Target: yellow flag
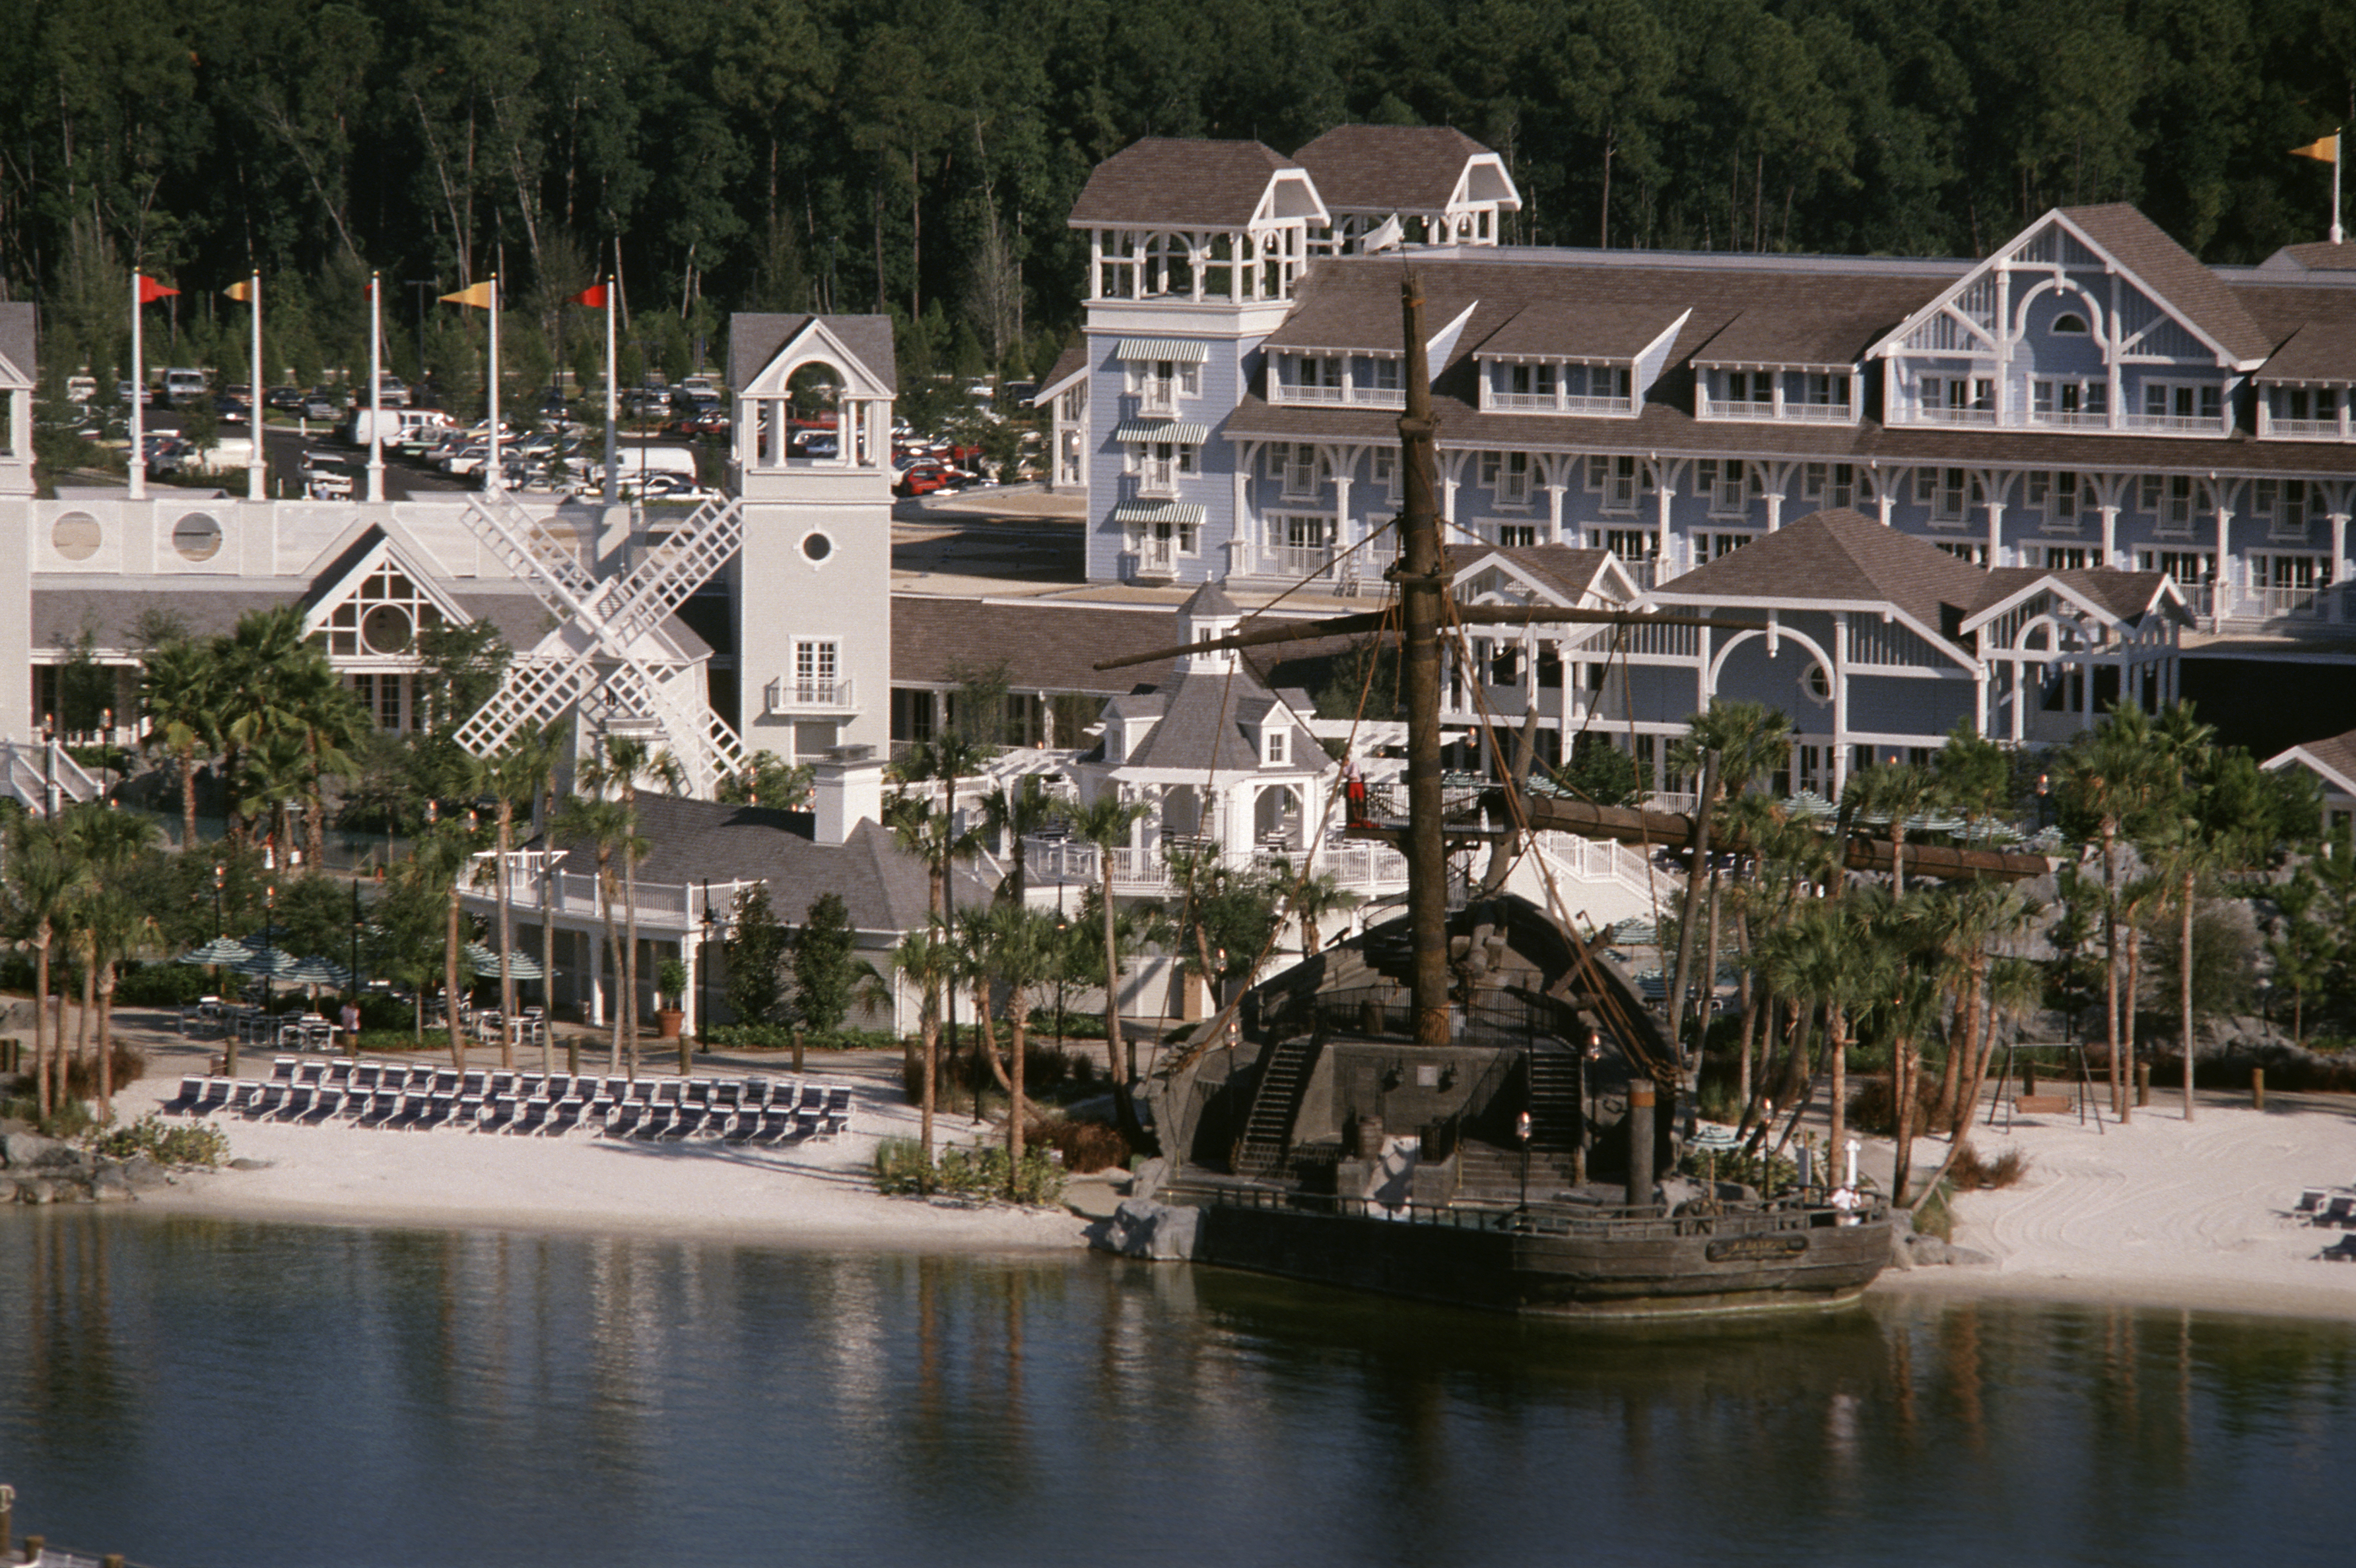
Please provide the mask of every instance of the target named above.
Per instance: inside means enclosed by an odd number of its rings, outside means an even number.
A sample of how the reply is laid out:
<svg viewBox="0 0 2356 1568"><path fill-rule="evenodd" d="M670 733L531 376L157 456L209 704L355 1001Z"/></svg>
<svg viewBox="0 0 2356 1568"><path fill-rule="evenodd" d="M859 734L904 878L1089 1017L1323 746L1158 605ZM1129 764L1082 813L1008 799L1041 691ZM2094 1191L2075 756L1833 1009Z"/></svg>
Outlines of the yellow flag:
<svg viewBox="0 0 2356 1568"><path fill-rule="evenodd" d="M250 301L252 297L252 286L250 281L241 281L226 287L220 292L227 297L241 303Z"/></svg>
<svg viewBox="0 0 2356 1568"><path fill-rule="evenodd" d="M449 294L438 296L443 303L454 303L478 308L490 309L493 304L495 283L487 280Z"/></svg>
<svg viewBox="0 0 2356 1568"><path fill-rule="evenodd" d="M2338 163L2340 134L2336 133L2320 139L2308 145L2290 150L2289 155L2301 156L2333 164Z"/></svg>

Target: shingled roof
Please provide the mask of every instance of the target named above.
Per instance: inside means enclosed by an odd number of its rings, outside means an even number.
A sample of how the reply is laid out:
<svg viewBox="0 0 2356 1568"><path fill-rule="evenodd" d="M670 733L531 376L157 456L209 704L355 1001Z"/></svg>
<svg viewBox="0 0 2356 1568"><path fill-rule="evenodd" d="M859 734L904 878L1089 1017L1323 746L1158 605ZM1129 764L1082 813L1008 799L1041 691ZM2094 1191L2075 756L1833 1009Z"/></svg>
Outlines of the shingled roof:
<svg viewBox="0 0 2356 1568"><path fill-rule="evenodd" d="M28 303L0 303L0 357L17 371L28 386L37 379L37 307Z"/></svg>
<svg viewBox="0 0 2356 1568"><path fill-rule="evenodd" d="M1811 514L1673 580L1654 594L1661 603L1719 604L1745 601L1817 601L1831 603L1890 603L1922 626L1944 635L1949 609L1965 613L1978 604L1987 586L1987 573L1922 539L1882 525L1852 509L1839 508Z"/></svg>
<svg viewBox="0 0 2356 1568"><path fill-rule="evenodd" d="M1449 545L1443 552L1448 571L1453 576L1482 561L1496 559L1509 561L1561 595L1568 603L1575 604L1590 588L1611 556L1607 550L1551 544L1534 546L1472 546Z"/></svg>
<svg viewBox="0 0 2356 1568"><path fill-rule="evenodd" d="M2295 762L2303 763L2331 776L2328 781L2342 791L2356 792L2356 730L2330 737L2302 742L2269 759L2265 765L2272 770Z"/></svg>
<svg viewBox="0 0 2356 1568"><path fill-rule="evenodd" d="M1243 725L1257 721L1278 703L1278 698L1241 662L1233 672L1199 672L1175 677L1162 693L1161 719L1120 765L1139 769L1219 771L1254 771L1261 765L1258 752L1243 733ZM1287 755L1307 759L1316 742L1296 728Z"/></svg>
<svg viewBox="0 0 2356 1568"><path fill-rule="evenodd" d="M2346 383L2356 379L2356 320L2339 321L2308 321L2272 355L2255 374L2261 381Z"/></svg>
<svg viewBox="0 0 2356 1568"><path fill-rule="evenodd" d="M1138 142L1095 166L1067 219L1073 226L1151 224L1232 229L1244 227L1253 219L1273 176L1301 166L1257 141L1220 141L1150 137Z"/></svg>
<svg viewBox="0 0 2356 1568"><path fill-rule="evenodd" d="M798 923L811 902L829 891L842 896L851 925L862 932L894 933L917 928L929 917L928 870L921 860L899 849L890 831L871 821L859 824L841 846L816 843L812 814L642 794L636 802L640 832L650 847L636 873L641 884L690 884L760 879L767 881L773 909L780 920ZM594 842L559 835L553 847L569 851L565 864L576 871L594 869ZM988 897L991 885L959 867L958 901L969 904Z"/></svg>
<svg viewBox="0 0 2356 1568"><path fill-rule="evenodd" d="M1296 160L1310 172L1328 208L1377 214L1440 211L1454 195L1468 161L1492 150L1451 127L1347 124L1328 131L1300 149Z"/></svg>
<svg viewBox="0 0 2356 1568"><path fill-rule="evenodd" d="M2066 218L2169 304L2239 360L2262 359L2274 347L2274 341L2251 317L2232 288L2131 204L2115 203L2061 209Z"/></svg>
<svg viewBox="0 0 2356 1568"><path fill-rule="evenodd" d="M811 321L822 319L829 332L884 386L896 390L896 371L892 325L888 315L829 315L821 318L807 314L742 313L732 315L728 368L729 386L740 389L748 386Z"/></svg>
<svg viewBox="0 0 2356 1568"><path fill-rule="evenodd" d="M2260 265L2269 271L2356 271L2356 241L2331 241L2326 240L2288 245L2280 249Z"/></svg>
<svg viewBox="0 0 2356 1568"><path fill-rule="evenodd" d="M1169 679L1175 662L1167 659L1111 671L1094 670L1097 661L1175 645L1181 639L1169 611L1162 605L1143 610L1047 603L998 603L918 594L899 594L892 602L892 676L896 684L954 685L960 671L1002 663L1011 691L1119 694Z"/></svg>

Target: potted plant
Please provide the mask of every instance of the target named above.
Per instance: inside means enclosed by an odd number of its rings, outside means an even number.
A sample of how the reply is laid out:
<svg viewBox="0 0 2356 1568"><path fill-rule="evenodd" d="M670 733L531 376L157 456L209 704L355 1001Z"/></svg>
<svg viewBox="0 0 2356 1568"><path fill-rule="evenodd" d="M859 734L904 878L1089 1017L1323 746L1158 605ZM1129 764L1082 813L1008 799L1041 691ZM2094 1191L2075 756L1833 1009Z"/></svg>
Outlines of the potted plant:
<svg viewBox="0 0 2356 1568"><path fill-rule="evenodd" d="M661 959L657 967L656 985L658 1004L657 1014L659 1040L675 1040L680 1039L683 1020L682 1000L688 979L687 968L677 957Z"/></svg>

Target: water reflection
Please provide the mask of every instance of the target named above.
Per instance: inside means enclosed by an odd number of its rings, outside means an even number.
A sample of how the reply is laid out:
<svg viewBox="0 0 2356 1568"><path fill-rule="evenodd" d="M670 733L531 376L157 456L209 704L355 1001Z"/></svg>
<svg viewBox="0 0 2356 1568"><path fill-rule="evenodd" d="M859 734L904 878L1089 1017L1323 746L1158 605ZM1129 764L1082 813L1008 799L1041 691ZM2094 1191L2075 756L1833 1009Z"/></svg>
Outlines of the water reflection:
<svg viewBox="0 0 2356 1568"><path fill-rule="evenodd" d="M872 1562L1463 1562L1651 1555L1984 1563L1991 1556L2143 1563L2326 1551L2347 1525L2352 1333L2339 1326L1904 1298L1850 1314L1731 1328L1585 1330L1474 1317L1233 1275L1077 1258L860 1257L622 1238L311 1228L52 1210L0 1217L0 1449L27 1530L153 1563L416 1563L464 1545L484 1562L569 1562L644 1552L757 1561L840 1553Z"/></svg>

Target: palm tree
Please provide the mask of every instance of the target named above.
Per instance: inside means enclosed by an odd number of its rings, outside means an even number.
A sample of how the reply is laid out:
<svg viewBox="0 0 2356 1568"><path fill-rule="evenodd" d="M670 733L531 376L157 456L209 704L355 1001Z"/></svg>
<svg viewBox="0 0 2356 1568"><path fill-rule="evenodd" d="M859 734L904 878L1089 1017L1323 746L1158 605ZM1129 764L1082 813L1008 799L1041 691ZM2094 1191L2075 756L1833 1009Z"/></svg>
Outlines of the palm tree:
<svg viewBox="0 0 2356 1568"><path fill-rule="evenodd" d="M209 760L218 749L222 725L220 679L221 662L208 645L184 638L163 642L149 650L143 661L141 701L153 724L153 734L174 759L179 779L183 824L182 850L192 851L197 842L197 774L200 759Z"/></svg>
<svg viewBox="0 0 2356 1568"><path fill-rule="evenodd" d="M601 795L608 788L618 790L624 827L616 847L621 854L626 947L622 955L621 984L624 1005L618 1009L633 1077L637 1056L637 935L635 867L648 850L647 841L638 836L637 816L637 782L643 776L669 778L677 763L658 758L644 739L609 734L603 738L599 755L584 773L591 791Z"/></svg>
<svg viewBox="0 0 2356 1568"><path fill-rule="evenodd" d="M94 1013L101 1103L112 1102L111 1019L116 965L142 937L155 929L153 920L120 885L131 865L150 846L156 833L151 818L105 808L92 803L78 806L62 820L67 840L89 871L77 912L78 933L85 957L85 1023Z"/></svg>
<svg viewBox="0 0 2356 1568"><path fill-rule="evenodd" d="M2081 734L2063 761L2063 808L2094 817L2100 840L2104 888L2104 931L2105 955L2106 1040L2114 1114L2124 1122L2131 1118L2121 1051L2117 950L2117 841L2123 827L2137 823L2155 805L2169 782L2147 716L2140 706L2115 701L2104 721Z"/></svg>
<svg viewBox="0 0 2356 1568"><path fill-rule="evenodd" d="M894 974L917 988L920 994L919 1029L923 1051L920 1109L920 1134L926 1169L930 1170L934 1156L934 1121L936 1109L940 1027L940 999L943 985L954 982L955 966L952 939L936 921L922 929L906 933L892 953L891 963Z"/></svg>
<svg viewBox="0 0 2356 1568"><path fill-rule="evenodd" d="M991 981L1005 990L1010 1028L1008 1147L1010 1198L1018 1195L1024 1150L1025 1068L1029 1019L1040 988L1054 979L1058 938L1052 913L1002 903L976 917L971 925L980 964Z"/></svg>
<svg viewBox="0 0 2356 1568"><path fill-rule="evenodd" d="M461 887L477 846L462 821L443 822L417 840L406 873L444 903L443 978L446 1031L455 1066L463 1072L466 1064L460 1004L463 959Z"/></svg>
<svg viewBox="0 0 2356 1568"><path fill-rule="evenodd" d="M1108 1077L1113 1081L1117 1121L1124 1137L1139 1138L1142 1132L1130 1093L1136 1067L1132 1056L1125 1058L1119 1014L1120 953L1112 889L1114 849L1129 846L1132 827L1151 810L1144 802L1122 801L1114 790L1107 789L1089 804L1065 802L1058 807L1075 836L1097 847L1106 983L1105 1016Z"/></svg>
<svg viewBox="0 0 2356 1568"><path fill-rule="evenodd" d="M66 842L57 824L20 816L9 828L6 869L12 933L33 947L36 998L34 1066L39 1115L47 1120L62 1102L65 1078L62 1063L62 1045L50 1011L51 960L55 944L64 926L65 913L89 878L87 867Z"/></svg>
<svg viewBox="0 0 2356 1568"><path fill-rule="evenodd" d="M622 974L614 918L616 881L612 868L616 849L632 837L628 818L619 803L593 798L575 798L559 819L558 829L568 837L591 840L594 847L600 916L606 949L617 983ZM611 1021L612 1036L608 1072L618 1074L623 1072L623 1007L616 1005ZM633 1051L630 1075L635 1078L635 1055Z"/></svg>
<svg viewBox="0 0 2356 1568"><path fill-rule="evenodd" d="M1314 955L1321 947L1320 925L1324 917L1356 908L1363 901L1360 895L1341 888L1328 872L1301 878L1289 895L1291 912L1301 927L1303 956Z"/></svg>
<svg viewBox="0 0 2356 1568"><path fill-rule="evenodd" d="M1904 850L1908 819L1931 806L1939 794L1937 780L1931 771L1914 763L1878 763L1850 776L1843 793L1842 806L1853 821L1887 821L1892 850L1892 896L1905 896Z"/></svg>
<svg viewBox="0 0 2356 1568"><path fill-rule="evenodd" d="M546 727L527 727L512 738L509 745L492 757L477 760L470 769L470 787L490 795L495 804L497 926L499 955L500 1008L503 1025L500 1045L500 1066L513 1067L512 1022L518 1016L517 984L509 959L514 944L510 868L513 848L514 805L518 795L530 799L554 763L545 746ZM547 1070L547 1045L543 1036L543 1070ZM543 963L543 976L553 972Z"/></svg>
<svg viewBox="0 0 2356 1568"><path fill-rule="evenodd" d="M1009 848L1008 871L998 891L1001 901L1023 903L1028 888L1023 849L1024 839L1043 828L1057 813L1058 804L1047 797L1036 775L1026 775L983 798L984 829L992 839L1003 838Z"/></svg>

